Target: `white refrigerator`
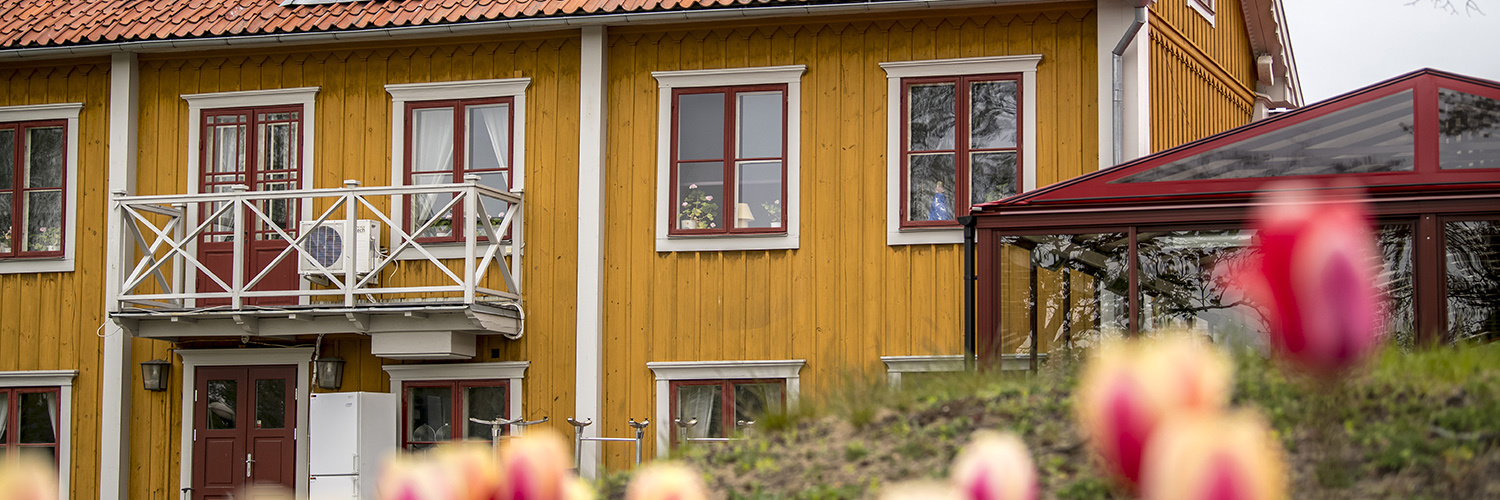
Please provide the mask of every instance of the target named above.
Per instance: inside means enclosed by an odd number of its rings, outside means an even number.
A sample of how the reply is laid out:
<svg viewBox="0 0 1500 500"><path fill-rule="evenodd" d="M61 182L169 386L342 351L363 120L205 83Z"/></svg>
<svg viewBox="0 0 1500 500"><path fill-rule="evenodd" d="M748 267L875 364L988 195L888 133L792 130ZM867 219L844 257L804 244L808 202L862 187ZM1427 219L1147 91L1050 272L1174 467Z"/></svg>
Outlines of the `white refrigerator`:
<svg viewBox="0 0 1500 500"><path fill-rule="evenodd" d="M376 479L385 460L397 451L397 424L399 413L397 398L394 394L366 392L312 394L309 409L309 451L310 497L322 500L372 500L376 498Z"/></svg>

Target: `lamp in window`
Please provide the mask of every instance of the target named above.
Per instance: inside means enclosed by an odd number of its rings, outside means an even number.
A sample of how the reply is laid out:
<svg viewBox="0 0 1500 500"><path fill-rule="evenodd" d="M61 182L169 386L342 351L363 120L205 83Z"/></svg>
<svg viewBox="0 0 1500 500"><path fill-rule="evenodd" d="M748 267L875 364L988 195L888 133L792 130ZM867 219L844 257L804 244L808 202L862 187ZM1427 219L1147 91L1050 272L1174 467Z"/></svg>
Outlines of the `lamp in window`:
<svg viewBox="0 0 1500 500"><path fill-rule="evenodd" d="M318 388L328 390L339 390L342 384L342 378L345 361L341 358L337 357L323 357L314 361L314 368L316 376L316 384Z"/></svg>
<svg viewBox="0 0 1500 500"><path fill-rule="evenodd" d="M165 360L159 359L141 362L143 388L148 391L163 391L167 390L168 386L171 363Z"/></svg>
<svg viewBox="0 0 1500 500"><path fill-rule="evenodd" d="M741 228L745 228L750 227L750 223L754 221L755 219L748 203L737 203L736 210L736 227Z"/></svg>

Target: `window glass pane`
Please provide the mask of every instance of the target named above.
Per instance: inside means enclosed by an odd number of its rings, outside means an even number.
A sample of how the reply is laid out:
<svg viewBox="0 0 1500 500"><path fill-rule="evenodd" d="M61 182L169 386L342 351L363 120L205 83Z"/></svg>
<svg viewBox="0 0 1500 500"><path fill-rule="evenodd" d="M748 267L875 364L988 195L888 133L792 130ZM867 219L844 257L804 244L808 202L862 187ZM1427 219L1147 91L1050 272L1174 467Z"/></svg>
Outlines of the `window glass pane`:
<svg viewBox="0 0 1500 500"><path fill-rule="evenodd" d="M206 393L207 409L206 414L207 428L212 430L221 429L234 429L236 422L237 388L237 380L210 380L206 384L207 388Z"/></svg>
<svg viewBox="0 0 1500 500"><path fill-rule="evenodd" d="M475 106L467 108L469 116L468 125L468 160L465 165L467 170L497 169L506 167L508 158L510 116L508 103L495 105Z"/></svg>
<svg viewBox="0 0 1500 500"><path fill-rule="evenodd" d="M63 180L63 160L64 136L62 127L30 128L28 132L27 157L26 161L27 171L27 187L61 187Z"/></svg>
<svg viewBox="0 0 1500 500"><path fill-rule="evenodd" d="M255 395L256 429L280 429L285 427L286 401L286 379L264 379L255 381Z"/></svg>
<svg viewBox="0 0 1500 500"><path fill-rule="evenodd" d="M1011 148L1016 147L1017 126L1016 113L1016 81L1004 80L1002 81L976 82L971 84L970 113L970 149Z"/></svg>
<svg viewBox="0 0 1500 500"><path fill-rule="evenodd" d="M10 393L0 392L0 422L8 422L9 402ZM7 424L0 424L0 444L9 443L9 435L10 431ZM4 457L4 453L0 453L0 458Z"/></svg>
<svg viewBox="0 0 1500 500"><path fill-rule="evenodd" d="M680 229L702 229L722 227L723 164L719 162L697 162L695 163L680 163L678 167L677 198L675 202L676 220Z"/></svg>
<svg viewBox="0 0 1500 500"><path fill-rule="evenodd" d="M489 440L491 436L491 425L474 423L470 419L492 420L509 418L506 409L507 396L505 386L487 386L485 387L468 387L464 389L464 411L467 430L465 438L472 439ZM502 435L509 430L507 426L501 428Z"/></svg>
<svg viewBox="0 0 1500 500"><path fill-rule="evenodd" d="M451 172L453 167L454 121L453 108L430 108L413 111L413 135L411 149L413 172L427 172L444 171ZM451 174L445 182L452 182Z"/></svg>
<svg viewBox="0 0 1500 500"><path fill-rule="evenodd" d="M1399 346L1409 349L1415 346L1415 309L1413 281L1414 250L1412 225L1407 224L1382 225L1378 230L1378 243L1382 258L1382 268L1379 280L1388 299L1384 313L1391 336Z"/></svg>
<svg viewBox="0 0 1500 500"><path fill-rule="evenodd" d="M207 145L206 157L209 164L206 169L210 172L227 172L231 174L213 176L211 181L216 182L245 181L244 176L231 173L243 173L246 169L244 144L247 128L243 125L225 125L210 128L210 138Z"/></svg>
<svg viewBox="0 0 1500 500"><path fill-rule="evenodd" d="M1407 171L1413 170L1414 147L1412 91L1407 91L1341 110L1163 165L1113 182L1122 183L1244 178Z"/></svg>
<svg viewBox="0 0 1500 500"><path fill-rule="evenodd" d="M481 195L482 206L497 231L510 204L499 199ZM508 172L504 171L477 173L480 178L478 182L482 185L492 187L504 191L509 191L508 184ZM483 222L476 222L481 236L486 235Z"/></svg>
<svg viewBox="0 0 1500 500"><path fill-rule="evenodd" d="M1129 328L1128 271L1129 237L1123 232L1022 236L1003 242L1000 255L1001 307L1000 342L995 344L996 358L1006 365L1028 362L1033 345L1031 324L1034 320L1037 328L1035 344L1039 359L1046 360L1051 353L1095 346L1101 339L1123 336Z"/></svg>
<svg viewBox="0 0 1500 500"><path fill-rule="evenodd" d="M954 84L950 83L912 85L908 87L908 130L910 151L952 150L955 145L956 107Z"/></svg>
<svg viewBox="0 0 1500 500"><path fill-rule="evenodd" d="M1500 168L1500 100L1440 88L1439 97L1440 164L1443 169L1489 168Z"/></svg>
<svg viewBox="0 0 1500 500"><path fill-rule="evenodd" d="M678 427L680 433L685 428L688 438L724 437L722 393L723 387L717 384L712 385L678 385L676 418L685 424L696 418L697 423L689 428Z"/></svg>
<svg viewBox="0 0 1500 500"><path fill-rule="evenodd" d="M723 93L709 93L707 94L682 94L678 96L677 110L678 116L678 157L679 161L721 159L723 155L725 97Z"/></svg>
<svg viewBox="0 0 1500 500"><path fill-rule="evenodd" d="M738 422L756 422L769 412L781 412L783 403L783 385L779 383L748 383L748 384L734 384L734 397L735 423L737 428L744 430Z"/></svg>
<svg viewBox="0 0 1500 500"><path fill-rule="evenodd" d="M22 447L18 448L19 454L24 457L40 462L52 464L56 464L56 451L55 447L49 446L44 447Z"/></svg>
<svg viewBox="0 0 1500 500"><path fill-rule="evenodd" d="M296 168L297 162L296 131L297 123L281 122L279 123L262 123L259 128L259 136L258 153L260 157L260 170L286 170Z"/></svg>
<svg viewBox="0 0 1500 500"><path fill-rule="evenodd" d="M738 94L738 110L739 122L737 158L777 158L782 156L784 100L781 91L771 92Z"/></svg>
<svg viewBox="0 0 1500 500"><path fill-rule="evenodd" d="M36 444L53 443L57 441L55 431L57 424L58 412L55 393L18 393L18 420L17 420L19 443L26 444Z"/></svg>
<svg viewBox="0 0 1500 500"><path fill-rule="evenodd" d="M407 416L406 429L408 441L425 442L449 441L452 436L451 420L452 398L452 390L448 387L414 387L407 390Z"/></svg>
<svg viewBox="0 0 1500 500"><path fill-rule="evenodd" d="M1445 224L1446 248L1448 324L1450 342L1493 342L1500 338L1500 220L1449 222Z"/></svg>
<svg viewBox="0 0 1500 500"><path fill-rule="evenodd" d="M13 194L9 193L0 193L0 253L7 253L12 251L12 228Z"/></svg>
<svg viewBox="0 0 1500 500"><path fill-rule="evenodd" d="M24 247L24 251L56 251L60 249L62 233L62 194L60 190L27 192L24 201L25 220L24 225L26 239Z"/></svg>
<svg viewBox="0 0 1500 500"><path fill-rule="evenodd" d="M782 164L779 160L770 162L742 162L737 165L736 194L737 201L734 216L735 228L781 228Z"/></svg>
<svg viewBox="0 0 1500 500"><path fill-rule="evenodd" d="M1231 284L1232 275L1246 262L1245 257L1253 234L1252 230L1228 229L1157 232L1138 233L1141 301L1142 312L1140 326L1142 332L1173 328L1191 328L1209 333L1216 342L1232 341L1236 344L1264 345L1259 339L1266 330L1265 324L1258 312L1239 289Z"/></svg>
<svg viewBox="0 0 1500 500"><path fill-rule="evenodd" d="M430 220L437 219L428 229L421 233L419 237L437 237L448 236L452 234L452 219L453 209L441 210L454 198L452 193L430 193L410 196L412 222L410 226L414 229ZM452 183L452 176L448 173L440 174L418 174L412 176L412 185L428 185Z"/></svg>
<svg viewBox="0 0 1500 500"><path fill-rule="evenodd" d="M954 219L954 189L956 173L953 153L940 153L938 154L913 154L908 157L909 167L907 182L908 190L907 211L908 221L937 221Z"/></svg>
<svg viewBox="0 0 1500 500"><path fill-rule="evenodd" d="M1016 182L1016 152L991 152L989 153L974 153L970 154L971 192L970 205L1002 199L1017 193Z"/></svg>
<svg viewBox="0 0 1500 500"><path fill-rule="evenodd" d="M15 144L15 130L8 130L0 130L0 189L6 189L14 187L13 185Z"/></svg>

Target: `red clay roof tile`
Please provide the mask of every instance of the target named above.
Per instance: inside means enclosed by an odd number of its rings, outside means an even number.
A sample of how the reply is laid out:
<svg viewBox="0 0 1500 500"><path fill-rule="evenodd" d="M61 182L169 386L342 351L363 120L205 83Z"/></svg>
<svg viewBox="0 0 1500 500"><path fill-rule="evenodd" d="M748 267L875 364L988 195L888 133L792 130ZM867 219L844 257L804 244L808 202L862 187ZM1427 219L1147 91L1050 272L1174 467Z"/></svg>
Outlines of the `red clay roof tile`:
<svg viewBox="0 0 1500 500"><path fill-rule="evenodd" d="M367 29L397 26L456 23L553 16L577 16L657 10L732 8L767 5L879 1L884 0L373 0L311 5L280 5L281 0L0 0L0 50L30 47L79 45L143 40L255 35L273 33Z"/></svg>

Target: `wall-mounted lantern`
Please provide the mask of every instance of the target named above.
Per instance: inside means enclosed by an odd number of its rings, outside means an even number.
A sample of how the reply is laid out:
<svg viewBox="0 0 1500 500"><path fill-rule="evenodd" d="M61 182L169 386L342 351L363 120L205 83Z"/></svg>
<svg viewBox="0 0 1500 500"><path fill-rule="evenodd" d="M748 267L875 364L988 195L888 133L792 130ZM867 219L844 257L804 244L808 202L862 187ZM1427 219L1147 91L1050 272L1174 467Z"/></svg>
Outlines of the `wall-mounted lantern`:
<svg viewBox="0 0 1500 500"><path fill-rule="evenodd" d="M341 358L337 357L325 357L315 360L314 367L318 388L328 390L339 390L342 384L342 378L345 361Z"/></svg>
<svg viewBox="0 0 1500 500"><path fill-rule="evenodd" d="M165 391L168 387L171 362L159 359L141 362L142 379L144 389L148 391Z"/></svg>

